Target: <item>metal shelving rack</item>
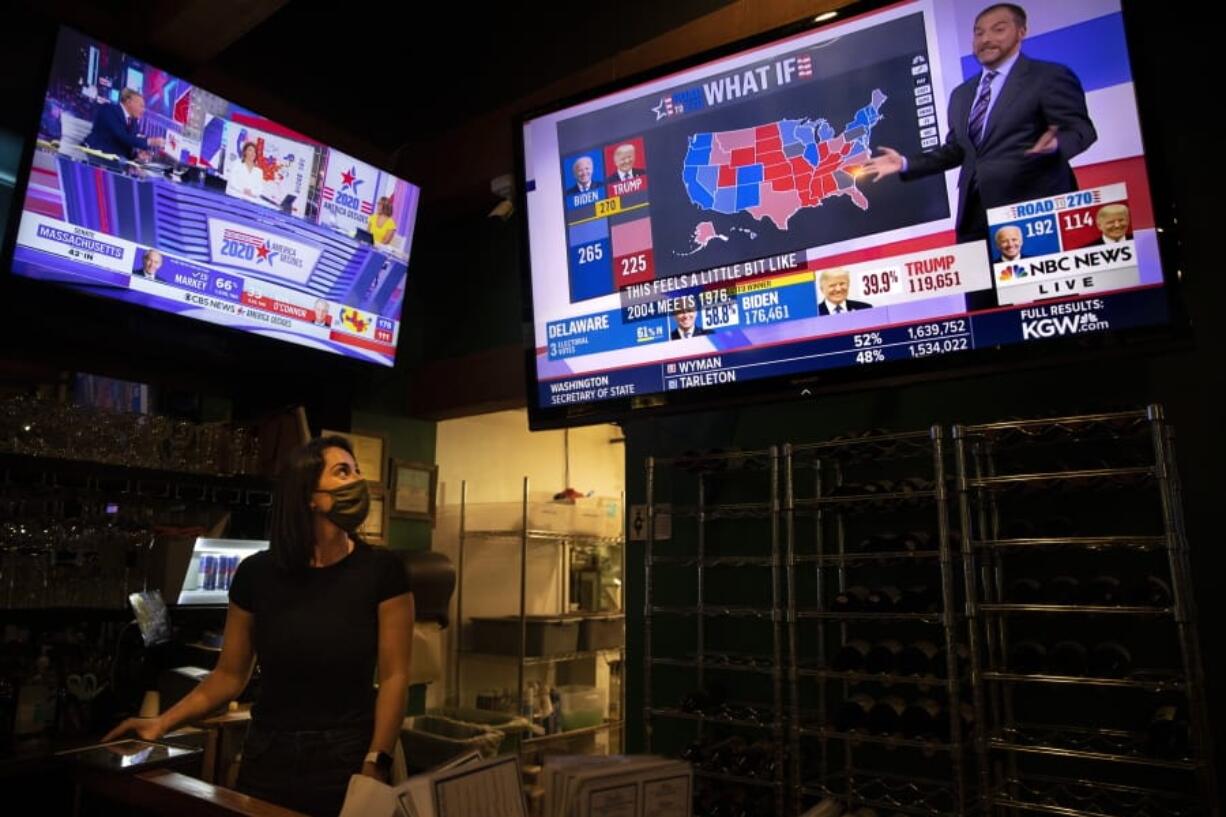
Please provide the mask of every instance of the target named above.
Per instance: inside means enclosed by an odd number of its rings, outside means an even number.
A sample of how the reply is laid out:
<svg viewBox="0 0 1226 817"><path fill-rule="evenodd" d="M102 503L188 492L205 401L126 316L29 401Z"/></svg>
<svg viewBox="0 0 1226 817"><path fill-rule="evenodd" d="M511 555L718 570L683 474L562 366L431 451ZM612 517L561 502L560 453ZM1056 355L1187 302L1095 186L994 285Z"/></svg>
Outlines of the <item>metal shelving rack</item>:
<svg viewBox="0 0 1226 817"><path fill-rule="evenodd" d="M514 662L517 666L516 715L526 710L526 668L597 658L612 653L618 654L620 674L618 715L596 726L527 738L519 743L521 753L529 753L582 736L607 732L611 738L617 736L617 747L624 746L625 706L625 645L603 650L582 651L539 656L527 656L528 551L531 545L560 547L559 595L564 600L571 556L575 548L617 547L619 551L621 579L625 581L625 541L623 537L611 538L530 528L530 479L524 476L521 500L521 526L513 529L469 529L467 525L467 481L461 481L461 492L457 567L456 618L460 625L458 644L455 650L450 698L453 704L460 703L463 687L463 664L467 657ZM519 571L518 604L519 631L518 648L514 654L487 653L465 648L463 638L466 545L476 541L516 542L519 547ZM562 617L581 618L582 614L559 613ZM612 613L624 613L624 585L622 609ZM591 616L608 616L610 612L601 612Z"/></svg>
<svg viewBox="0 0 1226 817"><path fill-rule="evenodd" d="M959 497L978 733L976 740L984 814L1051 814L1069 817L1179 816L1219 814L1186 539L1171 431L1159 405L1146 410L954 427ZM1099 677L1021 673L1007 665L1010 637L1026 617L1053 625L1076 621L1117 626L1120 633L1135 625L1168 626L1180 656L1180 667L1165 673ZM1172 602L1167 606L1021 603L1005 594L1007 570L1027 555L1051 552L1061 559L1092 559L1106 569L1119 569L1127 558L1163 562ZM1141 735L1127 730L1027 723L1018 717L1018 707L1037 701L1053 709L1079 689L1098 696L1140 696L1153 692L1182 696L1188 715L1190 750L1185 756L1158 756L1146 749ZM1150 507L1161 523L1161 534L1149 529L1144 535L1012 536L1002 520L1002 504L1042 496L1040 490L1053 488L1077 499L1096 490L1122 524L1134 524L1127 512ZM1121 711L1130 711L1127 697L1109 699ZM1138 500L1128 504L1117 492L1126 486ZM1074 455L1089 448L1091 463ZM1116 783L1109 779L1115 774L1128 776ZM1064 460L1063 467L1052 468L1052 460Z"/></svg>
<svg viewBox="0 0 1226 817"><path fill-rule="evenodd" d="M708 727L717 727L770 737L773 747L774 777L751 777L695 768L696 777L758 790L771 789L775 816L784 816L786 771L784 752L783 618L779 488L779 451L775 446L765 450L706 455L698 458L646 458L647 528L645 554L644 666L643 691L646 752L653 752L654 731L661 721L690 721L696 723L696 737L701 742ZM771 680L771 702L738 705L727 715L715 715L655 704L654 670L657 666L694 670L693 688L704 689L712 675L744 679L747 674ZM709 648L709 622L718 619L772 622L770 654L729 652ZM710 523L733 519L760 521L766 553L725 556L709 554ZM761 592L765 583L770 599L769 606L744 606L713 603L707 592L712 570L737 570ZM665 567L694 569L696 597L693 605L661 605L656 602L655 570ZM696 648L692 656L657 655L652 623L663 617L693 624ZM657 523L664 512L673 518L695 520L695 551L681 555L657 554ZM710 495L723 477L749 473L765 476L766 484L756 502L711 502ZM679 506L658 497L659 478L665 470L673 475L694 474L694 503Z"/></svg>
<svg viewBox="0 0 1226 817"><path fill-rule="evenodd" d="M963 815L967 810L963 728L960 703L961 685L968 679L958 676L959 627L955 574L957 558L948 525L946 455L940 426L925 431L873 434L822 443L784 446L791 722L790 739L792 808L801 814L805 797L834 797L850 808L865 807L919 815ZM844 701L857 682L943 692L949 724L948 740L836 730L831 723L831 685L840 685ZM834 670L829 640L837 634L837 645L846 644L852 629L889 623L935 627L947 658L944 677ZM938 609L920 612L833 611L828 600L848 587L850 575L869 575L879 585L886 563L915 569L927 565L930 581L939 581ZM901 508L921 508L935 534L931 550L859 552L846 546L848 516L871 512L888 521ZM864 769L861 748L880 746L947 758L946 774L936 779L891 769ZM865 464L889 469L889 479L925 479L931 489L849 494L845 481L849 472ZM802 543L796 522L803 517L813 517L813 541ZM797 586L808 569L814 570L811 600ZM816 655L810 656L800 637L811 627ZM817 757L816 777L806 773L802 758ZM816 681L816 700L810 700L805 678ZM817 743L817 754L805 751L805 744Z"/></svg>

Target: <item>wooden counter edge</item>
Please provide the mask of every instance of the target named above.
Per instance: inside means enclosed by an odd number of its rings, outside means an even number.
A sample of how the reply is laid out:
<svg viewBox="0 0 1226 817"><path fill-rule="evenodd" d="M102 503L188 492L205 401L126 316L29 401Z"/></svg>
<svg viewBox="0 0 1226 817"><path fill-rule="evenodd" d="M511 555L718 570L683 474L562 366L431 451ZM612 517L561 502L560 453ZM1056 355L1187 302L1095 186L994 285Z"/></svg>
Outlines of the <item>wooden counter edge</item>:
<svg viewBox="0 0 1226 817"><path fill-rule="evenodd" d="M158 814L172 815L176 817L304 817L301 813L167 769L155 769L130 775L100 772L92 770L79 770L76 780L82 787L113 801Z"/></svg>

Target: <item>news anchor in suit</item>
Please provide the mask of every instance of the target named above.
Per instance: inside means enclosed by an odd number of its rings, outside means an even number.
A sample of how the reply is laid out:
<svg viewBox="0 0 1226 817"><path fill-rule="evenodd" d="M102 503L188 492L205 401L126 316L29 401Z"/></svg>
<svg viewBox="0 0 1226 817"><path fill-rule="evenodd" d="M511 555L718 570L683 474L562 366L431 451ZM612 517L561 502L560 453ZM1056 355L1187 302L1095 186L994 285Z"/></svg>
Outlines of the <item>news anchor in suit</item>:
<svg viewBox="0 0 1226 817"><path fill-rule="evenodd" d="M144 137L138 133L140 119L145 109L145 103L140 93L130 88L125 88L121 93L119 103L103 105L96 113L89 134L81 141L84 146L125 159L133 158L137 152L162 147L164 140L158 137Z"/></svg>
<svg viewBox="0 0 1226 817"><path fill-rule="evenodd" d="M1087 111L1084 91L1076 75L1064 65L1031 59L1020 52L1027 30L1026 13L1019 5L1003 3L987 7L975 18L972 49L984 69L952 92L948 108L948 134L944 144L926 153L905 157L887 146L862 169L876 180L898 173L904 181L960 168L956 231L959 242L987 239L986 209L1077 190L1077 182L1069 161L1094 143L1098 137Z"/></svg>
<svg viewBox="0 0 1226 817"><path fill-rule="evenodd" d="M847 299L850 281L850 273L845 269L841 269L825 270L820 273L818 283L822 298L818 305L818 315L822 316L872 308L872 304Z"/></svg>

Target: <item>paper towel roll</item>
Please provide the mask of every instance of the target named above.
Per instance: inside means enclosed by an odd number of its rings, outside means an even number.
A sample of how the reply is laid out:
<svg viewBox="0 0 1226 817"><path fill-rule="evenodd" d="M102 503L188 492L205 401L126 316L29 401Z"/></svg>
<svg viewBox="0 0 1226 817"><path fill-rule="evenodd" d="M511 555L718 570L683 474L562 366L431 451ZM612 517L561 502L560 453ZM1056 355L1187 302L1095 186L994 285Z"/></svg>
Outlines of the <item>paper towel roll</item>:
<svg viewBox="0 0 1226 817"><path fill-rule="evenodd" d="M414 626L410 671L410 684L419 684L430 683L441 679L443 670L442 651L442 629L437 622L417 622Z"/></svg>

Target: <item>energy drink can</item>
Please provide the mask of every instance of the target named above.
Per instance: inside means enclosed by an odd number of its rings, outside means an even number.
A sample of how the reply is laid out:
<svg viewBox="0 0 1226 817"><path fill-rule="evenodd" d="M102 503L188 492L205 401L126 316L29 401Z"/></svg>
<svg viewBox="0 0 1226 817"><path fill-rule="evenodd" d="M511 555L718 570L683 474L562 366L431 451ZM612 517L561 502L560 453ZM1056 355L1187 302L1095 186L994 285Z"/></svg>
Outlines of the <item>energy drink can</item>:
<svg viewBox="0 0 1226 817"><path fill-rule="evenodd" d="M216 590L219 571L219 557L212 554L203 554L201 559L202 589L208 591Z"/></svg>

